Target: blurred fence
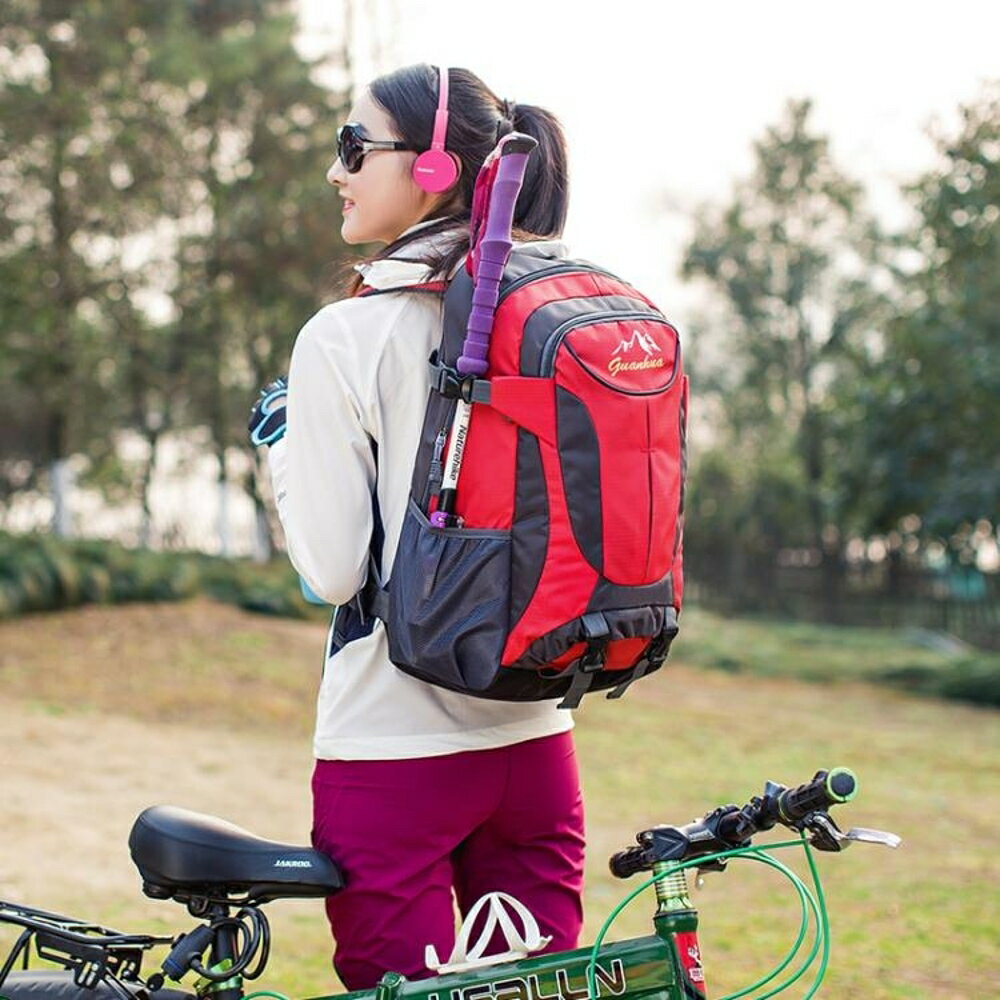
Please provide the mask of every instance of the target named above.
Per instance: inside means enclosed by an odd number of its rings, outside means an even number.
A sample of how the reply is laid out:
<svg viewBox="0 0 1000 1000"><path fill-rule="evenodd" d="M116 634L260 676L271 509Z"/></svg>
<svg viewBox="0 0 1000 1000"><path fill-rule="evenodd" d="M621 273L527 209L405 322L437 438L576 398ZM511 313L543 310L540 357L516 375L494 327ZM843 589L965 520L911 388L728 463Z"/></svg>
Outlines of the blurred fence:
<svg viewBox="0 0 1000 1000"><path fill-rule="evenodd" d="M924 629L949 635L982 649L1000 650L1000 578L969 566L937 571L879 563L861 563L838 567L782 565L781 561L732 553L724 562L686 557L686 597L716 611L773 614L788 618L854 626Z"/></svg>

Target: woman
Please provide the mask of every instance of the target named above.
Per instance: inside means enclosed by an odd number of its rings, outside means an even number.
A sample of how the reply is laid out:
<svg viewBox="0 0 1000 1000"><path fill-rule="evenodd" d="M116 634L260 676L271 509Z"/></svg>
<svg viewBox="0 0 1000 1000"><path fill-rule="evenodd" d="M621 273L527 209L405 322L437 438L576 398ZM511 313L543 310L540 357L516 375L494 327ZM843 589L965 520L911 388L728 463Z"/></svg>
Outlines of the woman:
<svg viewBox="0 0 1000 1000"><path fill-rule="evenodd" d="M566 153L560 124L544 110L501 102L473 73L420 65L377 79L356 101L338 137L338 156L326 176L342 198L342 237L348 243L384 245L357 273L350 297L321 309L302 329L294 346L288 382L286 435L272 444L269 455L278 506L292 563L315 594L332 605L348 604L365 582L372 532L380 539L382 577L389 575L402 523L429 385L428 358L440 339L442 295L418 287L450 275L464 261L474 177L499 137L515 129L537 138L514 219L517 231L545 254L564 253L557 242L567 213ZM451 954L455 934L454 895L463 914L487 891L507 891L532 910L552 951L575 947L582 920L583 811L568 714L549 702L516 704L479 700L425 684L398 671L389 660L383 624L369 618L345 636L332 634L320 692L314 748L314 843L344 868L348 887L327 902L338 974L349 990L371 988L387 969L416 979L430 974L424 964L425 945L433 944L441 957Z"/></svg>

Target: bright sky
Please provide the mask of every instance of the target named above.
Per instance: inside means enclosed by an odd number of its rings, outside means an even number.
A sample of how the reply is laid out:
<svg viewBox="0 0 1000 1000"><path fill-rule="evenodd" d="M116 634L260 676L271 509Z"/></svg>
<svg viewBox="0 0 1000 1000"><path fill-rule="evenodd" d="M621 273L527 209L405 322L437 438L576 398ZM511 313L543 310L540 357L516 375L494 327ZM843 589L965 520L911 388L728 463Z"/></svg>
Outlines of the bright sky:
<svg viewBox="0 0 1000 1000"><path fill-rule="evenodd" d="M917 0L843 0L838 4L761 0L756 3L656 0L497 0L355 0L353 57L360 80L417 60L468 67L502 97L547 107L562 119L570 146L572 195L567 237L574 254L597 261L643 289L680 325L698 297L675 274L699 203L727 200L734 180L750 171L752 140L779 119L788 98L814 98L813 127L829 134L840 167L866 184L877 212L889 224L906 218L896 189L935 162L927 128L934 119L953 125L958 104L974 99L985 79L1000 76L1000 1L952 0L946 3ZM301 0L311 52L341 36L341 0Z"/></svg>

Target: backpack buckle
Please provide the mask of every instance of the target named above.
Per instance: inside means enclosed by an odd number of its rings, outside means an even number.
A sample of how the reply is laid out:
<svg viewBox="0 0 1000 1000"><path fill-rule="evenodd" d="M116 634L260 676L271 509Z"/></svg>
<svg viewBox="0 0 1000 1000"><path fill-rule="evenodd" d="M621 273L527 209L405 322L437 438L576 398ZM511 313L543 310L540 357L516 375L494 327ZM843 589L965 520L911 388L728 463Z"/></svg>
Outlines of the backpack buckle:
<svg viewBox="0 0 1000 1000"><path fill-rule="evenodd" d="M662 630L651 640L646 650L637 661L629 673L628 677L607 694L607 699L619 699L632 683L660 667L666 659L672 642L678 633L677 615L675 608L668 608Z"/></svg>
<svg viewBox="0 0 1000 1000"><path fill-rule="evenodd" d="M661 633L649 644L644 658L648 664L647 668L656 668L662 665L667 656L674 634L667 634Z"/></svg>
<svg viewBox="0 0 1000 1000"><path fill-rule="evenodd" d="M610 631L607 621L601 612L585 614L581 620L583 635L586 642L586 649L577 664L576 669L584 673L592 673L602 668L605 662L608 644L610 640Z"/></svg>
<svg viewBox="0 0 1000 1000"><path fill-rule="evenodd" d="M569 688L557 707L571 709L577 708L584 694L590 689L595 674L602 670L605 664L608 644L610 640L610 629L603 614L597 612L585 614L581 620L583 636L587 647L582 655L572 666L572 677Z"/></svg>
<svg viewBox="0 0 1000 1000"><path fill-rule="evenodd" d="M446 365L438 363L432 357L431 366L431 376L432 388L444 397L452 399L462 398L463 378L456 370Z"/></svg>
<svg viewBox="0 0 1000 1000"><path fill-rule="evenodd" d="M455 369L437 361L436 351L430 362L432 388L447 399L461 399L468 403L490 403L490 385L488 380L478 379L471 375L462 375Z"/></svg>
<svg viewBox="0 0 1000 1000"><path fill-rule="evenodd" d="M577 663L576 669L584 673L592 673L601 669L605 663L608 641L606 638L602 640L589 640L585 652Z"/></svg>

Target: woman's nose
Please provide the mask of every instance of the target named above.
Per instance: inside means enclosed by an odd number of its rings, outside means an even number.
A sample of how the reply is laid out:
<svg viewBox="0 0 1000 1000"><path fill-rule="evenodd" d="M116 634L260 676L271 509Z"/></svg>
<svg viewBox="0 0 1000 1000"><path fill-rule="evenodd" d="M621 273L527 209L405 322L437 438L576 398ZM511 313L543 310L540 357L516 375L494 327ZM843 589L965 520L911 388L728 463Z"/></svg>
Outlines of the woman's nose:
<svg viewBox="0 0 1000 1000"><path fill-rule="evenodd" d="M339 157L336 157L326 173L326 181L331 185L336 186L341 183L346 172L344 170Z"/></svg>

